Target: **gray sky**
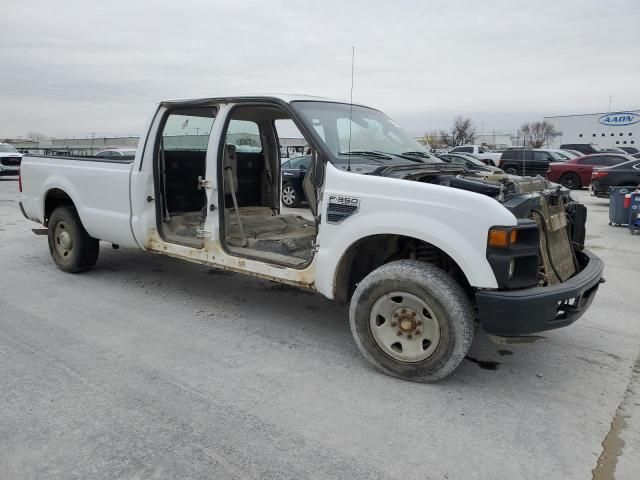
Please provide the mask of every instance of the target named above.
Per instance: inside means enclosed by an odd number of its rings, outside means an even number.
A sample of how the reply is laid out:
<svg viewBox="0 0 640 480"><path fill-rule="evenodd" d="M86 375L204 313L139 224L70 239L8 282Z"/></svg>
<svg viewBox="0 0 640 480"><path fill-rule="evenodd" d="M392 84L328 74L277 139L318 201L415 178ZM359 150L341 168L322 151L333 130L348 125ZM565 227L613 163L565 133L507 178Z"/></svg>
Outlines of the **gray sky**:
<svg viewBox="0 0 640 480"><path fill-rule="evenodd" d="M456 114L469 115L484 132L512 130L527 120L538 120L544 115L608 111L609 95L613 95L612 110L640 109L640 0L500 1L344 1L164 1L110 0L106 2L3 0L0 34L0 138L38 132L53 136L123 135L141 133L155 103L163 99L211 96L233 93L287 92L349 98L351 46L356 45L354 101L380 108L415 135L449 125Z"/></svg>

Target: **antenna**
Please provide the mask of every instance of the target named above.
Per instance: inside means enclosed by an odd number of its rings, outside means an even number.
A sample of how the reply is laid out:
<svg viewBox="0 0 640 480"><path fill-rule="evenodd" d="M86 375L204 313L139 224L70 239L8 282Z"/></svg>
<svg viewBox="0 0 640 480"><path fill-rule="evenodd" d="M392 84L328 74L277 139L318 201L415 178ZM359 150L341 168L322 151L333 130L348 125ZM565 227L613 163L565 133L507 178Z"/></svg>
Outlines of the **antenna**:
<svg viewBox="0 0 640 480"><path fill-rule="evenodd" d="M356 47L352 46L351 84L350 97L350 102L349 125L349 130L348 153L349 151L348 158L348 164L347 171L351 172L351 144L352 122L353 98L354 73L354 68L355 48Z"/></svg>

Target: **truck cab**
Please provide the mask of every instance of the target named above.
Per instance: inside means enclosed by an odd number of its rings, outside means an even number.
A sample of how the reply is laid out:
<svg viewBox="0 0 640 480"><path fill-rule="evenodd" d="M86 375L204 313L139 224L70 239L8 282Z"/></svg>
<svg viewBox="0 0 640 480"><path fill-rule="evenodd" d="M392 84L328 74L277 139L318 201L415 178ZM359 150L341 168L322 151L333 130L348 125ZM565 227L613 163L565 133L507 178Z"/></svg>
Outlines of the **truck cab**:
<svg viewBox="0 0 640 480"><path fill-rule="evenodd" d="M315 97L279 95L212 98L162 102L153 113L133 159L26 157L22 164L22 208L24 215L48 228L49 249L57 266L68 272L86 271L97 262L100 241L135 248L308 289L350 305L349 317L354 340L364 355L379 371L413 381L436 381L450 374L463 359L472 341L475 320L492 336L508 338L566 326L578 319L589 307L602 277L602 261L584 248L585 208L541 177L522 178L474 172L462 166L440 161L380 111L373 108ZM310 147L311 159L302 183L311 213L310 219L282 211L279 138L296 130Z"/></svg>

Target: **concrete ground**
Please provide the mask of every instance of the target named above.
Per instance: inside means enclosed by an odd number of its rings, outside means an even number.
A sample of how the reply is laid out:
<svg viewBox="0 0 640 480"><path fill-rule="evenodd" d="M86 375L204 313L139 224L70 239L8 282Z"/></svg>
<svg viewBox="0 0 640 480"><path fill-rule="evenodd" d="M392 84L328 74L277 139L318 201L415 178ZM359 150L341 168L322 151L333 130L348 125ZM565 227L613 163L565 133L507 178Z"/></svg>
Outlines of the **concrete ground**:
<svg viewBox="0 0 640 480"><path fill-rule="evenodd" d="M104 244L95 270L74 276L58 271L49 256L46 238L30 233L37 225L22 219L17 206L17 183L0 179L0 479L224 478L473 479L637 479L640 475L640 417L638 275L640 268L640 237L607 225L607 201L591 199L586 191L576 194L589 206L589 246L606 260L606 280L588 314L571 327L546 333L538 343L519 346L495 346L479 331L467 359L448 380L428 385L405 382L377 373L361 357L350 336L346 309L318 296L267 282L128 249L113 250Z"/></svg>

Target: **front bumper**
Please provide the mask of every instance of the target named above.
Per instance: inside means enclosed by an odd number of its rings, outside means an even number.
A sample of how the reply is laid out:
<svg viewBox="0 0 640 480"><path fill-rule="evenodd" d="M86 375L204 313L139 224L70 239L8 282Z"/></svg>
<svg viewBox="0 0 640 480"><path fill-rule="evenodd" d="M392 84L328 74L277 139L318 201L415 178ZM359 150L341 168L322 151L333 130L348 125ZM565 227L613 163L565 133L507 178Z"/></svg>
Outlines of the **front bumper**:
<svg viewBox="0 0 640 480"><path fill-rule="evenodd" d="M603 276L604 261L586 249L576 253L582 271L563 283L542 287L535 287L517 290L482 290L475 293L480 322L487 333L499 336L521 336L563 327L571 324L580 318L590 306Z"/></svg>

